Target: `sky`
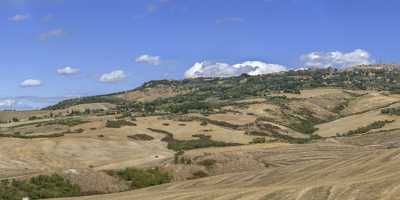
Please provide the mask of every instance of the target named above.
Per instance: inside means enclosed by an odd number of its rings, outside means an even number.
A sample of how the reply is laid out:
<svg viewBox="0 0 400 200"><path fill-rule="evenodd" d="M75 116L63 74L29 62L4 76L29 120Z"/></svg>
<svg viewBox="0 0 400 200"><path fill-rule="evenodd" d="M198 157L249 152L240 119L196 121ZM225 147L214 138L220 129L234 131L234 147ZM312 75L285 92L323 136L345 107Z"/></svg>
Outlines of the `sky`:
<svg viewBox="0 0 400 200"><path fill-rule="evenodd" d="M45 106L66 98L107 93L132 89L150 80L195 78L200 77L226 77L247 73L251 75L265 74L303 67L326 67L330 66L342 68L360 64L383 63L396 63L400 61L400 11L400 1L396 0L0 0L0 109L30 109Z"/></svg>

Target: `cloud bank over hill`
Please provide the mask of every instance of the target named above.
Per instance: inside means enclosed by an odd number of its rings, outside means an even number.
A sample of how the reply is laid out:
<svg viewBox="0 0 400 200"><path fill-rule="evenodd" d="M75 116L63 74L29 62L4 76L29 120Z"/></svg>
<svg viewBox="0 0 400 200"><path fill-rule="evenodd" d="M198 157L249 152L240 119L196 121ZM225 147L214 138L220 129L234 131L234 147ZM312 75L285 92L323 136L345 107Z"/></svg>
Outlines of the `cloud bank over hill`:
<svg viewBox="0 0 400 200"><path fill-rule="evenodd" d="M287 69L285 66L277 64L270 64L260 61L248 61L241 63L231 65L226 63L218 62L202 61L204 62L199 62L195 63L192 67L185 72L185 78L213 77L223 77L238 76L242 74L257 75L286 71Z"/></svg>
<svg viewBox="0 0 400 200"><path fill-rule="evenodd" d="M355 51L344 53L339 51L327 52L312 52L308 54L301 56L301 61L304 67L322 68L332 67L339 68L343 68L366 64L371 64L375 62L372 59L370 53L364 50L360 49L353 50Z"/></svg>
<svg viewBox="0 0 400 200"><path fill-rule="evenodd" d="M370 53L365 50L357 49L350 52L333 51L331 52L313 52L300 56L299 60L300 66L299 68L291 68L283 65L266 63L262 61L247 61L237 64L230 64L222 62L213 62L209 61L197 62L184 73L185 78L214 77L225 77L238 76L242 74L254 75L258 75L281 72L282 71L286 71L290 68L295 70L300 69L301 70L312 68L326 68L330 67L339 68L345 68L360 65L375 63Z"/></svg>

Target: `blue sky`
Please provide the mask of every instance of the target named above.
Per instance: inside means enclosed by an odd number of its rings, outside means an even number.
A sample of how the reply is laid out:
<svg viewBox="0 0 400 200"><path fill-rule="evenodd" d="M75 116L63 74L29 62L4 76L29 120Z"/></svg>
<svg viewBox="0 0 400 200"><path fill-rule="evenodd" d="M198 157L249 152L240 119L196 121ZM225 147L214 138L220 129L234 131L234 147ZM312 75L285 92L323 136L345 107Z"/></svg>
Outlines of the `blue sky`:
<svg viewBox="0 0 400 200"><path fill-rule="evenodd" d="M0 0L0 65L1 71L0 86L0 108L11 105L16 108L20 99L25 99L24 108L28 97L42 97L32 99L36 102L47 97L54 99L65 97L100 94L134 88L146 81L157 79L181 79L185 77L218 76L229 76L241 73L258 74L275 72L303 66L324 67L330 66L345 67L356 64L365 64L377 62L394 63L400 61L400 19L400 2L395 0L221 0L27 0Z"/></svg>

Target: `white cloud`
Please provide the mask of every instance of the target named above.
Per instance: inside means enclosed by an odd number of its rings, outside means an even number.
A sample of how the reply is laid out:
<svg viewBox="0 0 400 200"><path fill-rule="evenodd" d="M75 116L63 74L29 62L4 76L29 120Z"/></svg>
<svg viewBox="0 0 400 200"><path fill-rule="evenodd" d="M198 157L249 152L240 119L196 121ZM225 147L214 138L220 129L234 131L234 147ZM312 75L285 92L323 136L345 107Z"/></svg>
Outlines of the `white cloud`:
<svg viewBox="0 0 400 200"><path fill-rule="evenodd" d="M301 60L305 67L325 68L330 67L342 68L351 67L357 65L368 64L375 63L371 58L370 54L366 51L361 49L357 49L347 53L343 53L339 51L329 52L314 52L301 56Z"/></svg>
<svg viewBox="0 0 400 200"><path fill-rule="evenodd" d="M23 14L17 14L17 15L10 17L9 20L14 22L18 22L28 20L30 17L31 16L27 14L21 15Z"/></svg>
<svg viewBox="0 0 400 200"><path fill-rule="evenodd" d="M257 75L280 72L287 70L285 66L280 65L276 64L270 64L259 61L248 61L241 63L232 65L225 63L216 63L206 61L200 62L194 64L190 69L185 72L185 78L212 77L223 77L238 76L242 74Z"/></svg>
<svg viewBox="0 0 400 200"><path fill-rule="evenodd" d="M16 100L12 99L0 99L0 107L9 107L14 105L18 102Z"/></svg>
<svg viewBox="0 0 400 200"><path fill-rule="evenodd" d="M159 56L153 56L145 54L144 55L140 55L140 56L136 58L136 62L149 64L154 65L159 65L161 62L161 60Z"/></svg>
<svg viewBox="0 0 400 200"><path fill-rule="evenodd" d="M67 66L68 67L61 68L63 69L58 69L57 72L59 75L71 75L76 74L80 72L80 69Z"/></svg>
<svg viewBox="0 0 400 200"><path fill-rule="evenodd" d="M99 80L102 82L107 83L112 83L121 81L126 78L126 75L124 71L120 70L115 70L117 71L113 71L109 73L107 73L102 75Z"/></svg>
<svg viewBox="0 0 400 200"><path fill-rule="evenodd" d="M67 34L66 33L63 29L54 29L52 30L51 30L47 32L40 34L39 38L42 40L47 40L51 38L57 37L61 37Z"/></svg>
<svg viewBox="0 0 400 200"><path fill-rule="evenodd" d="M70 99L67 97L44 97L26 96L23 96L19 97L8 97L0 99L0 110L10 110L8 109L17 110L27 110L40 109L48 106L53 105L63 100Z"/></svg>
<svg viewBox="0 0 400 200"><path fill-rule="evenodd" d="M218 19L216 20L216 24L232 23L241 23L245 21L243 18L237 17L226 17L224 18Z"/></svg>
<svg viewBox="0 0 400 200"><path fill-rule="evenodd" d="M41 84L43 83L39 80L32 79L28 79L20 83L20 86L23 87L35 87L43 85Z"/></svg>

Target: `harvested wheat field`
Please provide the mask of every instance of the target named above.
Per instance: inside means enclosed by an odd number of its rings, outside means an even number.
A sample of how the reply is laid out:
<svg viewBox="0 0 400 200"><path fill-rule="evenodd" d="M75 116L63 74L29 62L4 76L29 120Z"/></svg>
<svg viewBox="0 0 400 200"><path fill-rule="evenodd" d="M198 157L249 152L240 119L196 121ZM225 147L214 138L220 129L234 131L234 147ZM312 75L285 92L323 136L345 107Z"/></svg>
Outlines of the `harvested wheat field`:
<svg viewBox="0 0 400 200"><path fill-rule="evenodd" d="M400 163L398 158L400 154L399 150L393 149L389 150L375 149L371 147L360 147L327 142L316 145L308 145L259 147L251 149L237 149L237 155L244 154L252 152L253 156L265 154L261 159L270 164L262 169L217 175L212 177L169 184L131 192L110 195L75 198L66 198L83 200L92 199L189 199L291 199L368 199L396 199L400 193L397 167ZM231 149L224 152L218 151L218 154L234 154L235 150ZM274 157L269 161L268 156Z"/></svg>

